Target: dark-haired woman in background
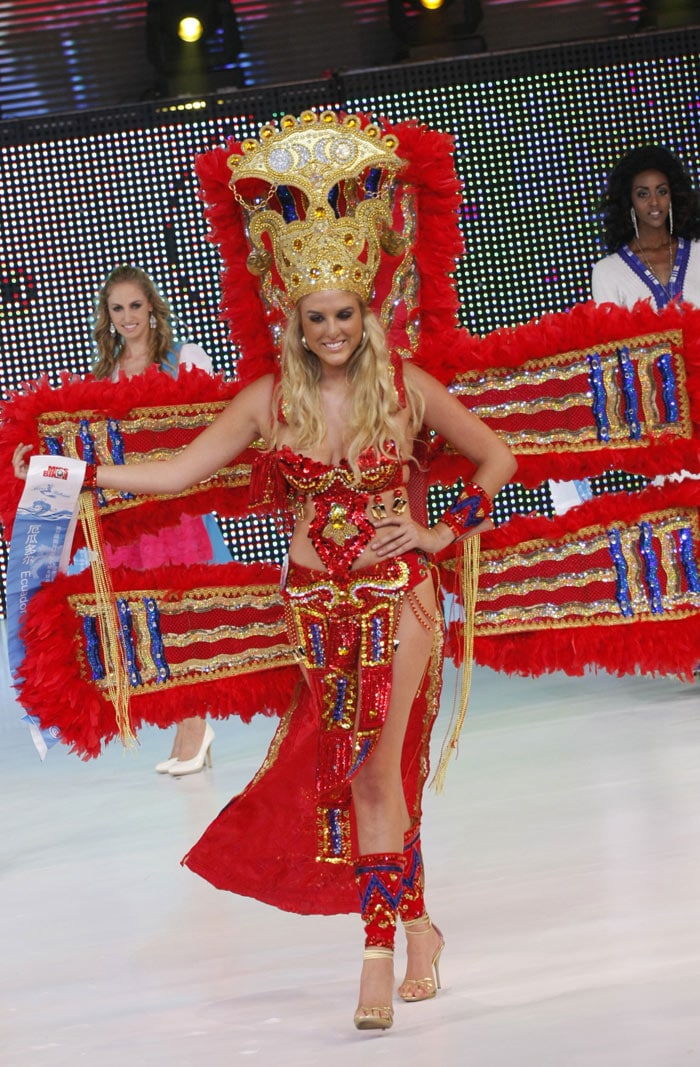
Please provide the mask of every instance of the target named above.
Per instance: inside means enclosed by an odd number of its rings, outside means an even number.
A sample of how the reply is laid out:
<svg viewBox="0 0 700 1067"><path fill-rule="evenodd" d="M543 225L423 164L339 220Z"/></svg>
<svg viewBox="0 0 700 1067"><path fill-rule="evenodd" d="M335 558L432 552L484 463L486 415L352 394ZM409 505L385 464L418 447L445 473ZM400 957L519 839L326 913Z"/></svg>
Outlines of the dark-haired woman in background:
<svg viewBox="0 0 700 1067"><path fill-rule="evenodd" d="M592 297L596 303L611 303L631 308L640 300L649 300L658 311L674 300L700 307L700 198L683 164L672 152L660 146L647 146L631 150L618 163L609 176L602 202L602 212L606 244L610 254L594 265L591 278ZM673 481L699 477L683 470L670 476ZM665 478L658 475L654 484L662 484ZM700 675L700 666L694 671Z"/></svg>
<svg viewBox="0 0 700 1067"><path fill-rule="evenodd" d="M673 153L660 146L646 146L631 150L616 165L609 176L601 205L605 244L609 254L594 265L591 279L592 297L598 303L612 303L631 308L638 300L649 300L658 311L674 299L700 306L700 200L685 167Z"/></svg>

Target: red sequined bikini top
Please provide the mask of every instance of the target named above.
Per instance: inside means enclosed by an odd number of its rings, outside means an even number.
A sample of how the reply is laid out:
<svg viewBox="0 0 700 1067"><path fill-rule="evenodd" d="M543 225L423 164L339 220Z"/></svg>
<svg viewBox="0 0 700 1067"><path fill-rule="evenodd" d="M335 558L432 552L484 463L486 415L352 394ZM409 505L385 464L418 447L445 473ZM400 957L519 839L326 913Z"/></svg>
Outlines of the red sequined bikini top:
<svg viewBox="0 0 700 1067"><path fill-rule="evenodd" d="M372 448L366 449L358 459L361 480L356 484L350 466L344 458L336 467L296 454L289 446L259 454L254 461L251 470L249 497L251 508L261 504L283 509L288 506L289 489L298 494L314 496L325 491L334 481L357 492L375 494L388 489L396 489L403 485L403 465L396 452L395 444L391 442L388 449L391 454L385 457ZM406 401L402 357L393 351L390 358L392 376L400 405L404 408ZM277 415L281 422L286 422L281 404Z"/></svg>
<svg viewBox="0 0 700 1067"><path fill-rule="evenodd" d="M372 448L365 450L358 459L361 480L355 482L353 472L345 459L339 465L329 465L297 454L288 446L262 454L254 463L250 484L252 505L265 504L283 510L302 503L308 496L314 501L314 516L309 525L308 535L319 557L331 576L341 577L374 539L375 528L366 513L373 497L371 508L375 518L385 517L386 509L380 494L386 490L394 490L394 510L399 514L409 503L403 492L403 464L392 443L394 455L384 456Z"/></svg>
<svg viewBox="0 0 700 1067"><path fill-rule="evenodd" d="M375 528L367 515L368 505L377 521L388 514L381 495L386 489L395 492L391 511L400 515L409 503L404 493L403 462L393 441L387 444L387 456L374 448L367 448L358 458L358 481L346 458L334 466L300 455L287 446L261 453L252 464L250 483L250 503L252 507L263 505L287 512L296 506L298 515L303 514L303 502L310 497L314 503L314 516L308 527L309 538L329 573L338 576L344 574L375 537ZM405 406L405 395L400 357L394 355L392 362L395 384L400 404ZM284 412L279 411L280 421L284 421Z"/></svg>
<svg viewBox="0 0 700 1067"><path fill-rule="evenodd" d="M382 455L373 448L367 449L357 458L361 481L357 482L348 462L344 458L339 465L330 465L298 454L285 444L279 449L261 453L254 461L250 481L250 506L262 504L282 509L288 506L289 490L298 495L314 497L326 493L333 484L363 495L380 493L386 490L397 489L403 485L403 461L395 454L395 447L392 441L391 447L393 455Z"/></svg>
<svg viewBox="0 0 700 1067"><path fill-rule="evenodd" d="M396 454L388 456L382 455L372 448L365 450L357 459L361 479L357 482L348 462L344 458L339 465L333 466L299 455L286 445L277 452L277 461L283 476L288 485L298 493L314 496L325 491L332 482L336 481L340 484L364 493L377 493L403 484L402 463Z"/></svg>

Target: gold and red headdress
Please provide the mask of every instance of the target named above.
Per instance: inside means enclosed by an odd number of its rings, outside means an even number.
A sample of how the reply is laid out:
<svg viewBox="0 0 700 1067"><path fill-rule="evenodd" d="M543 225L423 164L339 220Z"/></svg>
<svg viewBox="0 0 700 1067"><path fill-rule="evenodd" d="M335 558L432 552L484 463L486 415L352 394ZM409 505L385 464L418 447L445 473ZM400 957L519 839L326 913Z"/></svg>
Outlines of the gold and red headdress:
<svg viewBox="0 0 700 1067"><path fill-rule="evenodd" d="M222 310L242 357L237 370L243 382L275 368L279 336L289 313L301 296L323 289L341 289L357 293L382 319L394 347L410 350L427 369L431 369L430 336L456 326L457 300L451 275L463 246L457 220L461 186L454 172L451 138L412 121L395 125L363 115L345 115L327 110L317 113L310 110L263 126L257 139L233 140L198 157L197 167L213 241L219 245L224 263Z"/></svg>
<svg viewBox="0 0 700 1067"><path fill-rule="evenodd" d="M382 250L399 255L405 249L401 237L393 230L391 204L395 175L403 164L395 152L399 142L394 134L383 135L377 124L362 125L360 118L350 114L339 121L333 112L325 112L318 117L308 110L298 119L285 117L278 129L270 123L261 129L259 140L244 140L241 154L233 153L227 162L232 172L230 187L243 212L251 248L247 268L260 276L267 299L291 311L299 299L317 290L338 289L354 292L368 303L372 293ZM245 188L252 188L252 195L246 199Z"/></svg>

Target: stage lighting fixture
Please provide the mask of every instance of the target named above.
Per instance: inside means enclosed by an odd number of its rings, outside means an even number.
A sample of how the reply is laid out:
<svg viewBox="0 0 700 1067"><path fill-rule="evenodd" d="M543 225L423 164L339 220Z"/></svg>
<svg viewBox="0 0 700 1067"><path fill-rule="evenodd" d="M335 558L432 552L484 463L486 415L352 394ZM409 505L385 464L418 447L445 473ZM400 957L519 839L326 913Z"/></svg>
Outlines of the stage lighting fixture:
<svg viewBox="0 0 700 1067"><path fill-rule="evenodd" d="M178 35L182 41L189 43L195 43L203 36L204 28L202 21L197 16L184 16L180 21L178 27Z"/></svg>
<svg viewBox="0 0 700 1067"><path fill-rule="evenodd" d="M483 51L487 46L482 37L474 35L482 19L482 9L480 0L388 0L389 21L396 43L396 60L437 58Z"/></svg>
<svg viewBox="0 0 700 1067"><path fill-rule="evenodd" d="M148 0L146 18L146 37L148 58L159 76L155 95L188 95L205 93L227 87L243 85L242 71L236 62L242 49L242 41L234 9L231 0Z"/></svg>

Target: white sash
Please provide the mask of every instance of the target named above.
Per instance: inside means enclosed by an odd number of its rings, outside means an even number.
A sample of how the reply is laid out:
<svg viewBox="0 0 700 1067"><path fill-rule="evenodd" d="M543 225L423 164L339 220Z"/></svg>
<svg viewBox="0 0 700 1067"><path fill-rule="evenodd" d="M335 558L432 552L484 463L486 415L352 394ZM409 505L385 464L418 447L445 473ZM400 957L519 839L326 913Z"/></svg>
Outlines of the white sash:
<svg viewBox="0 0 700 1067"><path fill-rule="evenodd" d="M14 522L9 554L7 580L8 654L11 673L16 684L21 680L19 672L24 655L24 647L20 633L30 598L43 582L53 580L58 572L67 570L79 509L79 495L83 484L86 465L83 461L61 456L35 455L30 458L27 477ZM50 747L60 739L57 728L42 728L35 716L25 715L33 738L42 761Z"/></svg>

